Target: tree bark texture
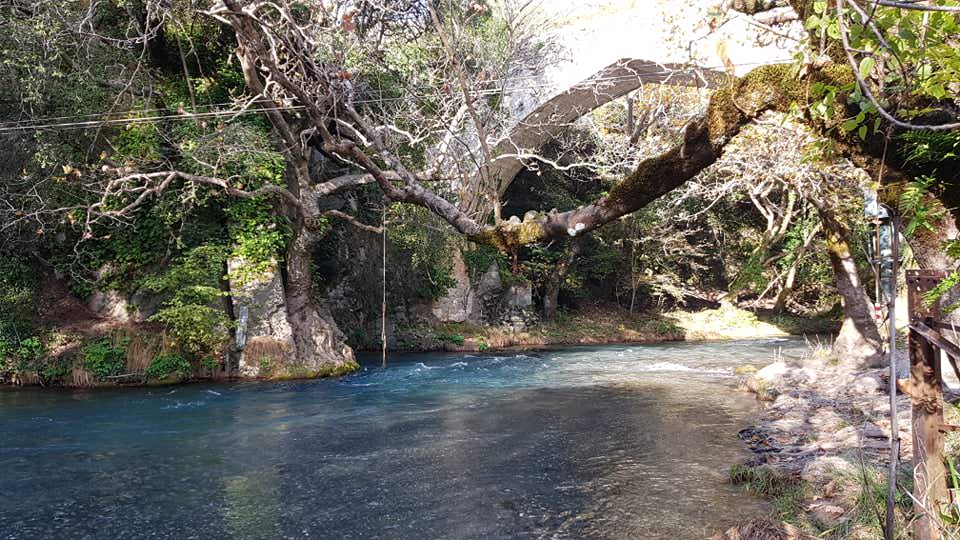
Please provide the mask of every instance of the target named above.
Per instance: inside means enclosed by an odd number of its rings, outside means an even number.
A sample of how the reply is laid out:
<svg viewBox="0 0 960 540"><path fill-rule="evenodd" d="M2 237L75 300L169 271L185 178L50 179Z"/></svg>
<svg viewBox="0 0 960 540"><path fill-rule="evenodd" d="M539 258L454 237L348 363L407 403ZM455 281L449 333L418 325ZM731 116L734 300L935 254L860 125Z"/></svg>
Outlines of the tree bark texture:
<svg viewBox="0 0 960 540"><path fill-rule="evenodd" d="M850 243L850 231L829 206L819 204L818 209L826 238L828 253L834 273L837 291L841 298L843 309L843 322L839 333L834 342L833 349L834 356L843 363L851 367L861 367L879 364L883 358L882 341L873 316L872 306L859 275Z"/></svg>

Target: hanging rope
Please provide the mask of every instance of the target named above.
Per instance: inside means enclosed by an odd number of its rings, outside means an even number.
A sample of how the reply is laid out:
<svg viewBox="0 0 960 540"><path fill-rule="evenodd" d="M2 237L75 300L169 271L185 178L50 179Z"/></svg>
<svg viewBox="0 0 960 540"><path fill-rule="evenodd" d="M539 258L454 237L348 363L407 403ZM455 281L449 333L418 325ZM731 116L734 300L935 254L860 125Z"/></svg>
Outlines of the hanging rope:
<svg viewBox="0 0 960 540"><path fill-rule="evenodd" d="M382 236L382 301L381 324L382 365L385 369L387 362L386 319L387 311L386 282L386 269L387 265L386 258L387 231L386 224L386 211L387 205L384 203L382 214L381 232Z"/></svg>

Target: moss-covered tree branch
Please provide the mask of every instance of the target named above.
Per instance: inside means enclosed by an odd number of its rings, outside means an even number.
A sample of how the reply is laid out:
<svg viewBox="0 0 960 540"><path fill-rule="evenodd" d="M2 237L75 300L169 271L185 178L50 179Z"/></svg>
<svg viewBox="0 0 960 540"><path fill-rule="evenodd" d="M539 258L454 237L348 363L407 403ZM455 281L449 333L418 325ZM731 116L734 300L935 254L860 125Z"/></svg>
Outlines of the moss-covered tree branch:
<svg viewBox="0 0 960 540"><path fill-rule="evenodd" d="M813 70L803 78L798 77L794 65L781 64L761 67L717 90L711 98L705 116L687 125L681 143L661 155L642 161L633 172L613 188L609 195L591 204L566 212L532 216L521 222L504 222L496 226L484 226L477 234L469 235L474 241L495 246L503 250L510 250L518 246L565 236L575 236L599 227L642 208L691 179L715 162L721 155L725 146L748 123L767 111L787 112L797 107L804 109L815 97L811 89L817 82L840 88L848 85L855 80L847 67L832 65Z"/></svg>

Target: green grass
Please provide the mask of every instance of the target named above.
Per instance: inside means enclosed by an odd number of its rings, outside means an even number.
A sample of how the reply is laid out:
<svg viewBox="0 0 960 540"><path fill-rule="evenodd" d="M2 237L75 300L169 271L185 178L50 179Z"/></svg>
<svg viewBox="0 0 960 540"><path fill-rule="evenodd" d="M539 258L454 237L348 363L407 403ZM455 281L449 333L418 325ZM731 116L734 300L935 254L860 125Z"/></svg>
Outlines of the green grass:
<svg viewBox="0 0 960 540"><path fill-rule="evenodd" d="M818 522L804 511L806 504L827 495L823 486L812 485L799 478L785 474L767 466L752 467L738 464L731 467L729 473L732 482L743 487L750 492L770 500L774 508L774 518L790 523L819 538L838 540L855 538L861 540L882 540L887 483L882 472L862 462L856 471L837 472L831 479L833 502L846 509L843 519L830 528ZM896 503L896 530L905 535L909 530L913 512L909 493L912 489L912 480L909 466L903 466L898 472ZM896 536L905 539L909 536Z"/></svg>
<svg viewBox="0 0 960 540"><path fill-rule="evenodd" d="M809 521L803 509L807 493L807 486L801 479L786 475L770 467L762 466L756 467L737 464L730 467L729 474L731 481L735 484L744 486L749 492L768 498L773 504L777 518L805 529L810 526Z"/></svg>

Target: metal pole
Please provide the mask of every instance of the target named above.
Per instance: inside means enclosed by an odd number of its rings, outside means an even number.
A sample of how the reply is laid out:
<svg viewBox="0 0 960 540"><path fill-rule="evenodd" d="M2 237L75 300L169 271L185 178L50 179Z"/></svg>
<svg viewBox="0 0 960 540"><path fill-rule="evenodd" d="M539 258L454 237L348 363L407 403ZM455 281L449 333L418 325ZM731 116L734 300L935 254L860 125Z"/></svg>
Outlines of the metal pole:
<svg viewBox="0 0 960 540"><path fill-rule="evenodd" d="M896 477L899 459L899 434L897 412L897 395L896 322L895 309L896 305L899 250L899 229L897 220L891 214L890 219L891 230L891 278L892 282L890 298L888 298L889 382L890 428L890 436L889 441L890 451L886 505L885 540L894 540L894 517L896 486Z"/></svg>

